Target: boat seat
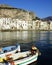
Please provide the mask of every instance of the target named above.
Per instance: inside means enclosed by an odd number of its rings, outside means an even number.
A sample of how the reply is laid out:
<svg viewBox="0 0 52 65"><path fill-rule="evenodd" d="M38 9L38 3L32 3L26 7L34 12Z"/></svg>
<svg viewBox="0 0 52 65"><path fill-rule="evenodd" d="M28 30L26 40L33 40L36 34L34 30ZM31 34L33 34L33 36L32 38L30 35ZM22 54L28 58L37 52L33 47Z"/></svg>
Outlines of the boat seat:
<svg viewBox="0 0 52 65"><path fill-rule="evenodd" d="M8 52L6 51L8 50L4 50L4 53Z"/></svg>

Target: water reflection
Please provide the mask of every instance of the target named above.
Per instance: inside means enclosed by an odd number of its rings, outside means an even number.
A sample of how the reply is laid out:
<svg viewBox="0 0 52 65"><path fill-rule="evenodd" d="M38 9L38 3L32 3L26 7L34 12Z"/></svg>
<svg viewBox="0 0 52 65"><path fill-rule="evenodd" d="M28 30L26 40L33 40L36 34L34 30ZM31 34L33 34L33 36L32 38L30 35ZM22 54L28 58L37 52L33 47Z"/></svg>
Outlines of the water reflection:
<svg viewBox="0 0 52 65"><path fill-rule="evenodd" d="M16 31L18 32L14 31L16 32L0 32L0 41L6 41L17 40L19 42L23 42L21 43L25 42L23 43L28 42L26 43L30 42L39 41L43 42L41 41L46 42L44 41L51 43L52 43L52 31Z"/></svg>
<svg viewBox="0 0 52 65"><path fill-rule="evenodd" d="M19 42L27 42L36 41L37 40L37 36L35 35L37 35L36 31L18 31L16 32L0 32L0 41L6 41L17 40Z"/></svg>
<svg viewBox="0 0 52 65"><path fill-rule="evenodd" d="M33 65L42 65L42 64L46 65L45 62L46 61L47 65L49 63L49 65L52 65L50 63L52 63L51 61L52 57L51 59L52 55L51 52L52 54L52 31L15 31L13 32L0 32L0 45L1 43L1 42L6 41L4 42L8 41L11 41L9 42L13 41L12 44L15 42L16 44L16 41L20 43L23 43L21 44L23 48L25 45L25 48L29 48L29 47L31 43L35 44L36 47L37 45L37 47L40 51L42 54L40 58L38 60L37 64L35 63L30 64ZM26 43L26 44L22 44L24 43ZM8 46L8 42L7 43ZM29 45L29 43L30 43L30 44ZM45 60L45 59L46 59L47 60ZM40 62L39 63L39 61L40 61ZM47 61L48 61L48 62L47 63Z"/></svg>
<svg viewBox="0 0 52 65"><path fill-rule="evenodd" d="M9 40L16 39L16 32L0 32L0 41L5 41Z"/></svg>

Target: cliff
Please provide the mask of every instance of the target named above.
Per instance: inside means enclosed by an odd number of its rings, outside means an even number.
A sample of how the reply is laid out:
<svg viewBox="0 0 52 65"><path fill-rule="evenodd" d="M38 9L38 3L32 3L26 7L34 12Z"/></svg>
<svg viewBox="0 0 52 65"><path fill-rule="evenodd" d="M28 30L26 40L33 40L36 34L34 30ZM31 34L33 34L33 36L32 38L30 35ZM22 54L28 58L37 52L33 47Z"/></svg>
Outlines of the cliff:
<svg viewBox="0 0 52 65"><path fill-rule="evenodd" d="M2 17L6 18L4 17L15 18L16 18L24 20L33 20L31 19L35 18L35 16L33 12L30 12L23 9L18 8L14 8L10 6L3 4L1 5L0 6L0 19Z"/></svg>

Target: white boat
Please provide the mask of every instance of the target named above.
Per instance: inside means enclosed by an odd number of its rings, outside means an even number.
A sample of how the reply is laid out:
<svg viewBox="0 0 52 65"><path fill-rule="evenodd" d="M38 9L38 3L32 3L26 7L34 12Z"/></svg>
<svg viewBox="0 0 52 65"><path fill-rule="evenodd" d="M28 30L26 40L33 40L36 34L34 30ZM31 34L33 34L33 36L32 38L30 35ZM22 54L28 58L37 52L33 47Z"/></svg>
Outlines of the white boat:
<svg viewBox="0 0 52 65"><path fill-rule="evenodd" d="M11 55L15 54L16 51L20 51L19 47L18 49L19 45L17 44L13 46L9 46L1 48L0 49L0 63L1 61L2 63L4 58L6 61L6 56L13 56Z"/></svg>
<svg viewBox="0 0 52 65"><path fill-rule="evenodd" d="M28 57L18 60L14 61L14 64L17 65L27 65L32 63L36 61L37 61L38 55L38 53L37 53L33 55L29 55Z"/></svg>
<svg viewBox="0 0 52 65"><path fill-rule="evenodd" d="M18 53L17 50L14 50L10 52L5 53L0 55L0 62L4 62L3 65L5 62L6 60L8 63L9 65L12 57L12 63L13 61L14 65L26 65L31 63L35 61L37 61L38 55L38 51L36 47L34 47L33 55L31 51L31 50L21 52L20 50L20 46L18 46L18 51L19 49ZM9 59L7 61L7 56ZM15 51L15 52L14 53L14 51ZM6 58L6 59L5 60L5 58ZM3 59L4 59L4 60L3 61Z"/></svg>

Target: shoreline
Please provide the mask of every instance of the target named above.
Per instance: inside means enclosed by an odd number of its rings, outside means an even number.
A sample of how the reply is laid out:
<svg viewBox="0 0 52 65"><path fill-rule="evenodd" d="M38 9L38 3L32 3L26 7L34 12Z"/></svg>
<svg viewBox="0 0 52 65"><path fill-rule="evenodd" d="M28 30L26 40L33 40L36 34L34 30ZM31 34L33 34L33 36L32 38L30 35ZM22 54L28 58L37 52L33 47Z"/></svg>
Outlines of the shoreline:
<svg viewBox="0 0 52 65"><path fill-rule="evenodd" d="M34 30L30 29L32 30L0 30L0 32L7 32L18 31L52 31L52 30Z"/></svg>

